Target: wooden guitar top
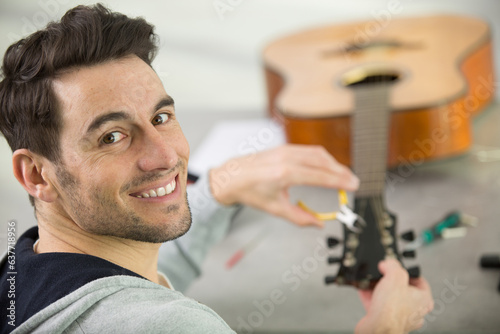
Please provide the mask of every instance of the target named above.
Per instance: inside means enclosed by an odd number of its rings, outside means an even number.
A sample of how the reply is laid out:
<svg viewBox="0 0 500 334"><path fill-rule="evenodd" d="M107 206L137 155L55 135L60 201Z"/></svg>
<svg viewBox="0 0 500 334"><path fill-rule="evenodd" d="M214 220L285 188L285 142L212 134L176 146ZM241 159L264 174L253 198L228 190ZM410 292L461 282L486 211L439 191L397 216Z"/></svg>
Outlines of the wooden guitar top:
<svg viewBox="0 0 500 334"><path fill-rule="evenodd" d="M447 101L456 100L467 92L468 83L460 70L460 66L466 57L490 41L489 25L480 20L472 18L456 16L434 16L429 17L396 19L383 23L372 21L321 28L303 32L278 40L267 47L264 52L265 65L271 70L284 76L285 86L277 98L275 107L288 116L330 117L336 115L347 115L354 108L352 92L346 87L346 83L366 74L381 73L393 73L400 78L394 87L390 104L395 111L419 109L442 104Z"/></svg>

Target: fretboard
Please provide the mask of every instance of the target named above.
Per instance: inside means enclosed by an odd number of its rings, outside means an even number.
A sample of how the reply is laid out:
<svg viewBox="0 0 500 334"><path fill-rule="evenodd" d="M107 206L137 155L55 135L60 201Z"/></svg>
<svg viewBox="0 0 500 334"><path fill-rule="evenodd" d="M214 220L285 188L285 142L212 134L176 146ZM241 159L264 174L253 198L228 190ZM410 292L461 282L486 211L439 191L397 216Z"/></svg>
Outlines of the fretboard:
<svg viewBox="0 0 500 334"><path fill-rule="evenodd" d="M389 99L389 91L391 84L386 82L375 83L377 84L362 85L352 88L355 96L355 112L351 118L352 122L351 129L351 148L353 160L353 170L360 179L360 186L356 194L357 197L369 197L382 195L384 189L387 164L387 153L388 141L389 119L390 110L388 101Z"/></svg>

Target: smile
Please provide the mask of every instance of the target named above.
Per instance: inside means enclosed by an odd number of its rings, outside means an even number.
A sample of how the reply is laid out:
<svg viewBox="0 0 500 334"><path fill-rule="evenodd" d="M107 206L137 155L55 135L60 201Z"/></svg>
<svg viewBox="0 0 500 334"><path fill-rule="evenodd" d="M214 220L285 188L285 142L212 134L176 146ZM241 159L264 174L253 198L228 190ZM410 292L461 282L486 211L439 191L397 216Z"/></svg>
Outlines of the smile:
<svg viewBox="0 0 500 334"><path fill-rule="evenodd" d="M146 191L142 192L138 195L134 195L135 197L140 198L152 198L165 196L171 193L175 190L176 186L176 182L174 178L171 183L167 184L166 186L150 189Z"/></svg>

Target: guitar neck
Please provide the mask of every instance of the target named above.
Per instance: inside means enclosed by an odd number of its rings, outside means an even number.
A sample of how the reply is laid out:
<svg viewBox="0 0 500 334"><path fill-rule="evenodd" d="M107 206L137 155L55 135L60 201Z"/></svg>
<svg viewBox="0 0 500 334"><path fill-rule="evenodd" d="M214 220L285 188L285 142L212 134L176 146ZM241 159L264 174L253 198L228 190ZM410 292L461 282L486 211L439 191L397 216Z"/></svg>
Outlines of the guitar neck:
<svg viewBox="0 0 500 334"><path fill-rule="evenodd" d="M355 98L355 111L352 118L352 136L351 141L352 145L353 166L353 170L360 180L360 186L355 197L368 197L381 196L384 190L386 173L388 144L389 118L390 114L389 101L389 91L391 84L387 82L381 82L372 84L354 86L352 90Z"/></svg>

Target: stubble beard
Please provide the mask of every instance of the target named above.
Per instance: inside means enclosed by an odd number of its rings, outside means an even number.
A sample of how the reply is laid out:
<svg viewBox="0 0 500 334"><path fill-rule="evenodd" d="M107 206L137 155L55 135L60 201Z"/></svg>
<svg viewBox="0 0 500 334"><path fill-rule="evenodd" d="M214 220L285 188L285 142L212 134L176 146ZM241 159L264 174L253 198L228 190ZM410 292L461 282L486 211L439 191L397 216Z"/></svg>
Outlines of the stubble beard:
<svg viewBox="0 0 500 334"><path fill-rule="evenodd" d="M192 220L191 212L186 194L184 209L178 204L172 204L165 207L162 211L168 220L169 215L179 216L178 220L166 222L159 225L149 223L139 216L131 209L120 207L115 199L108 197L103 191L96 187L83 191L85 187L78 178L67 171L64 167L60 166L56 172L57 178L67 197L70 214L76 224L86 231L97 235L117 237L136 241L152 243L161 243L175 239L183 235L189 230ZM86 196L77 196L84 194Z"/></svg>

